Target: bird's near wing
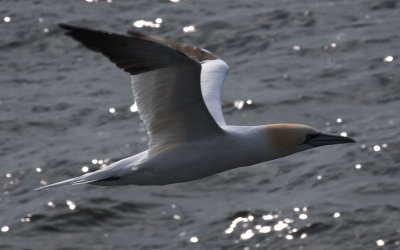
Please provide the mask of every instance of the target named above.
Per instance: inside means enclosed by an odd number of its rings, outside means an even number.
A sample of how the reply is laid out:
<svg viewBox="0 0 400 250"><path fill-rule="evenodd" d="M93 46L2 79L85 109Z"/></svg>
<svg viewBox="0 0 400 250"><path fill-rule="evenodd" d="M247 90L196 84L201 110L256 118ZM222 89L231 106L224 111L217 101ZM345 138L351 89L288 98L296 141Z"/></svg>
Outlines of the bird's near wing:
<svg viewBox="0 0 400 250"><path fill-rule="evenodd" d="M210 136L214 136L224 133L213 118L207 108L202 97L200 84L201 64L191 57L169 46L146 39L142 36L128 36L87 29L64 24L60 27L67 29L67 35L71 36L87 47L97 52L101 52L119 67L133 75L133 92L141 117L147 128L150 137L149 146L150 157L167 148L185 142L200 140Z"/></svg>
<svg viewBox="0 0 400 250"><path fill-rule="evenodd" d="M127 32L134 37L140 38L144 40L151 41L163 44L182 53L200 63L202 67L201 72L201 84L202 96L209 111L215 120L220 125L226 125L221 106L220 97L224 81L229 71L229 67L226 63L209 52L203 49L187 44L169 40L160 37L145 35L141 33L133 31Z"/></svg>
<svg viewBox="0 0 400 250"><path fill-rule="evenodd" d="M222 110L220 98L223 85L225 79L229 71L229 67L221 58L216 60L209 60L202 63L201 80L201 84L202 94L208 109L216 121L220 125L226 125Z"/></svg>

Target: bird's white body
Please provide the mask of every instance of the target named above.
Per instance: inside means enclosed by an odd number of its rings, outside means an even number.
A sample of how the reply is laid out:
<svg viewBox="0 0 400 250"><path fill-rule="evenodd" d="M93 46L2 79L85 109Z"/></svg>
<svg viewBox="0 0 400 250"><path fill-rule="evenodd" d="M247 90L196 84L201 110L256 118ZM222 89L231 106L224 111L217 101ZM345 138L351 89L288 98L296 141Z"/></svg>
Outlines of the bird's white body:
<svg viewBox="0 0 400 250"><path fill-rule="evenodd" d="M231 126L224 126L224 134L203 140L196 141L174 146L151 157L148 157L147 150L137 155L116 162L115 177L121 174L125 178L95 183L99 185L113 185L117 184L154 185L162 185L195 180L234 168L252 165L279 157L268 144L266 139L265 130L261 127L243 126L245 127ZM109 165L112 169L115 166Z"/></svg>
<svg viewBox="0 0 400 250"><path fill-rule="evenodd" d="M75 38L94 51L101 52L118 66L132 75L132 90L141 118L146 125L149 137L148 150L121 160L97 171L39 188L44 188L69 184L74 185L88 183L98 185L164 185L195 180L228 170L274 159L322 145L353 142L351 139L338 136L323 134L308 126L297 124L276 124L260 126L232 126L225 124L220 101L220 95L225 78L229 71L229 66L206 50L156 37L148 36L135 32L130 32L131 36L125 36L66 25L60 26L68 30L67 34Z"/></svg>

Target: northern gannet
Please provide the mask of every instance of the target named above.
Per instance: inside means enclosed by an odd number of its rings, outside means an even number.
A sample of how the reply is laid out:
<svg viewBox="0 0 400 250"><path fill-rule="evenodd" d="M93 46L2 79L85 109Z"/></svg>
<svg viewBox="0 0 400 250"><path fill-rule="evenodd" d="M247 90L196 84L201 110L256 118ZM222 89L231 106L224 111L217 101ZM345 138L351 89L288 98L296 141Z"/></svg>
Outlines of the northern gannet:
<svg viewBox="0 0 400 250"><path fill-rule="evenodd" d="M114 185L162 185L192 181L228 170L251 165L279 158L316 147L327 145L356 142L351 138L323 133L309 126L300 124L273 124L257 126L235 126L226 124L221 108L220 95L224 80L230 68L225 62L206 50L190 45L130 31L126 36L63 24L59 25L67 30L66 34L81 42L87 48L105 55L120 68L132 75L132 86L134 98L141 118L145 124L149 135L148 150L113 163L100 170L70 179L38 188L39 189L70 184L89 184L109 186Z"/></svg>

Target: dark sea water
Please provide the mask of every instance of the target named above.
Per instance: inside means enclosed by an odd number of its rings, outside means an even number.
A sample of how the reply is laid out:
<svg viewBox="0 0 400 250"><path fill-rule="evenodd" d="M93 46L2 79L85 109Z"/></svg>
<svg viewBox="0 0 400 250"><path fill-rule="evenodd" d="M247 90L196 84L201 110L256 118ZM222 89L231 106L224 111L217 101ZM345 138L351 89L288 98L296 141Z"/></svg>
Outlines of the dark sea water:
<svg viewBox="0 0 400 250"><path fill-rule="evenodd" d="M31 1L1 0L0 5L0 205L0 249L8 250L167 249L270 249L339 250L400 249L400 63L400 0L248 0L183 0L174 2L166 0ZM137 112L130 112L132 100L128 74L118 69L101 55L93 53L63 34L56 24L61 22L122 33L137 26L148 25L136 30L202 46L224 59L232 67L222 95L226 119L229 124L252 125L283 122L304 123L328 132L345 134L357 140L357 144L318 148L275 161L230 171L193 182L157 187L124 186L120 187L74 186L33 192L36 187L76 176L145 149L147 142L146 132Z"/></svg>

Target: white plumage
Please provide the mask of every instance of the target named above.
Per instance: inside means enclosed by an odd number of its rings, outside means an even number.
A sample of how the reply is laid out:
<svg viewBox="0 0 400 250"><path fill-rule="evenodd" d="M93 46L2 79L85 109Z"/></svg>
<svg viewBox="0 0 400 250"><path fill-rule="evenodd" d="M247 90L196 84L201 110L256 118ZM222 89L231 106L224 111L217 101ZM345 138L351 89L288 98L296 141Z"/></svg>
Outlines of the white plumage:
<svg viewBox="0 0 400 250"><path fill-rule="evenodd" d="M216 122L220 125L226 125L222 110L220 98L224 81L229 72L229 67L223 60L219 59L213 60L208 60L202 63L201 76L201 90L204 101L208 109Z"/></svg>

